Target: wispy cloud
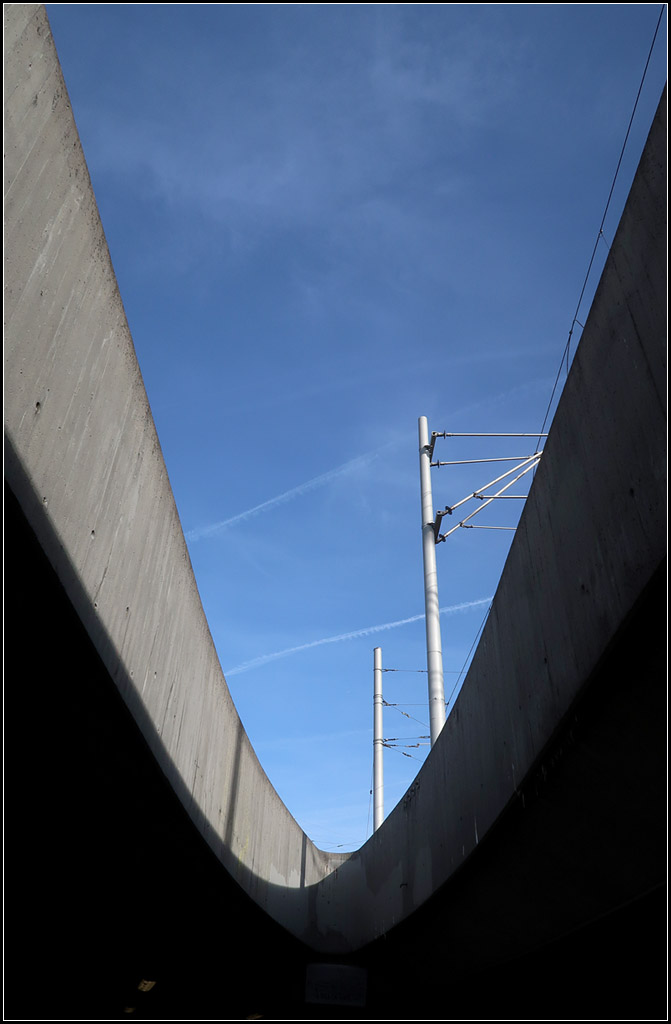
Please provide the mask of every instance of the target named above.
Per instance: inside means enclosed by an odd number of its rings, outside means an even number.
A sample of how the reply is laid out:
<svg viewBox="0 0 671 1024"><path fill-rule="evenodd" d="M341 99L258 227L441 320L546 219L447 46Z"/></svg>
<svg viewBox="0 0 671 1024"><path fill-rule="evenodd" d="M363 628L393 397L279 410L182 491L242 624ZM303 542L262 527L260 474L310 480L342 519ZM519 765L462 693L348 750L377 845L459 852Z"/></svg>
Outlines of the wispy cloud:
<svg viewBox="0 0 671 1024"><path fill-rule="evenodd" d="M377 457L378 450L364 454L313 478L295 487L231 517L225 520L198 527L186 532L186 539L193 542L216 535L232 526L243 522L265 511L291 501L312 491L324 486L338 478L353 472L367 465Z"/></svg>
<svg viewBox="0 0 671 1024"><path fill-rule="evenodd" d="M382 624L366 627L353 631L320 639L254 658L226 671L224 676L229 677L278 659L309 649L324 645L365 637L380 632L386 631L424 619L426 615L422 613L410 617ZM441 608L439 613L446 615L468 610L491 602L492 596Z"/></svg>
<svg viewBox="0 0 671 1024"><path fill-rule="evenodd" d="M261 19L238 11L238 32L230 32L228 13L199 13L179 35L180 52L198 53L198 77L177 84L169 77L175 54L163 47L139 55L131 44L123 54L140 80L139 96L126 97L122 114L99 108L105 94L84 105L77 119L85 122L87 147L100 164L134 182L143 181L152 199L169 203L172 223L176 208L185 211L192 235L194 210L223 226L238 258L265 238L270 228L320 225L336 229L346 214L346 236L361 223L361 206L395 182L413 181L412 195L422 195L428 190L413 183L431 155L438 160L440 176L431 180L427 203L432 211L438 188L472 189L471 176L445 159L446 139L489 122L517 95L521 50L519 34L488 30L487 24L470 25L452 12L416 24L410 41L404 12L363 7L343 11L336 5L296 16ZM154 116L152 104L167 104L181 127L176 133L164 118ZM380 228L407 205L408 196L401 202L382 204ZM377 220L358 229L352 249L377 226ZM220 32L206 32L202 18L221 25ZM178 10L163 14L170 24L180 17ZM239 39L248 43L242 63Z"/></svg>

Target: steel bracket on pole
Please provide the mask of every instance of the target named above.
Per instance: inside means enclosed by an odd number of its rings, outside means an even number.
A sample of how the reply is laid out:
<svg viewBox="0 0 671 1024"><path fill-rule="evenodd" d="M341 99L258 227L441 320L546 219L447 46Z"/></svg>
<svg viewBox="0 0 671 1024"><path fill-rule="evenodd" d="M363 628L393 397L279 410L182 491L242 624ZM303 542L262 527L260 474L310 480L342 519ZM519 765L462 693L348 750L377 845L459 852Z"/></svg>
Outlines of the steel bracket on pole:
<svg viewBox="0 0 671 1024"><path fill-rule="evenodd" d="M436 512L435 519L433 523L433 528L435 541L436 545L440 540L444 539L439 533L442 520L445 515L452 515L452 510L449 506L445 506L445 510Z"/></svg>

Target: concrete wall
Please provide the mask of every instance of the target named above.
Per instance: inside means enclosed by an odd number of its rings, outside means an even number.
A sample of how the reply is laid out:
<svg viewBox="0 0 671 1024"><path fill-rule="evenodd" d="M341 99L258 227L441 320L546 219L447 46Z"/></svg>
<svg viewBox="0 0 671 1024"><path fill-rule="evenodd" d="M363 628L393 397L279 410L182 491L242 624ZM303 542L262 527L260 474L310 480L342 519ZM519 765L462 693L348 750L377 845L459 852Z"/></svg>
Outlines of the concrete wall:
<svg viewBox="0 0 671 1024"><path fill-rule="evenodd" d="M6 394L7 475L59 575L126 701L142 722L149 744L233 873L241 865L279 885L298 886L317 882L330 868L330 858L313 848L271 787L242 728L225 683L203 611L171 489L44 8L34 4L5 5L5 33ZM48 541L45 520L59 538L57 548Z"/></svg>
<svg viewBox="0 0 671 1024"><path fill-rule="evenodd" d="M34 530L162 769L208 842L229 872L273 917L318 950L357 949L416 909L463 864L515 795L665 553L665 124L658 113L494 601L494 605L457 705L412 788L373 838L354 856L327 854L314 848L275 793L257 760L235 711L209 634L43 5L5 5L6 33L6 476Z"/></svg>

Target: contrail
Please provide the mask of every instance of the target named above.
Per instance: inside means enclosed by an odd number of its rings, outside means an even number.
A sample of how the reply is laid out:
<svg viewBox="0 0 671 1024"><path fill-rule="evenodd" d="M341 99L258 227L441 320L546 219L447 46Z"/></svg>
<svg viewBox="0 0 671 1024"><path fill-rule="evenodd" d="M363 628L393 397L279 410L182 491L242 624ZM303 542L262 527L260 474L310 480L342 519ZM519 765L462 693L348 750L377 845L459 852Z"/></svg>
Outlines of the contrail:
<svg viewBox="0 0 671 1024"><path fill-rule="evenodd" d="M226 520L193 529L185 534L187 541L196 541L211 536L224 530L235 524L245 521L269 509L285 503L327 484L333 480L369 463L377 456L379 449L362 455L311 479L289 490Z"/></svg>
<svg viewBox="0 0 671 1024"><path fill-rule="evenodd" d="M424 619L426 615L422 613L407 618L365 628L321 639L251 659L225 672L225 676L229 677L278 659L305 650L327 644L359 638L391 629ZM489 603L492 599L492 596L439 609L441 614L451 614Z"/></svg>

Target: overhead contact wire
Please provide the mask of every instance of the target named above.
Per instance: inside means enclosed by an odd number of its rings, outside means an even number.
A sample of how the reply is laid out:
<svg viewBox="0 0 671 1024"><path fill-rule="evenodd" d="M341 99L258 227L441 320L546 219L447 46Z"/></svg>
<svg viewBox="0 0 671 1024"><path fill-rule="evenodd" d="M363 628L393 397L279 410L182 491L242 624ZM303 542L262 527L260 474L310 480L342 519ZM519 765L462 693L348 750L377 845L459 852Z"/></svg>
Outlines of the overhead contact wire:
<svg viewBox="0 0 671 1024"><path fill-rule="evenodd" d="M650 61L661 22L666 5L662 3L655 30L643 71L627 129L613 178L597 236L583 283L575 313L570 328L567 341L561 357L560 364L554 384L540 433L544 432L561 374L565 359L568 373L571 339L575 324L580 323L577 318L590 274L600 239L602 238L609 249L608 243L603 233L603 229L623 158Z"/></svg>

